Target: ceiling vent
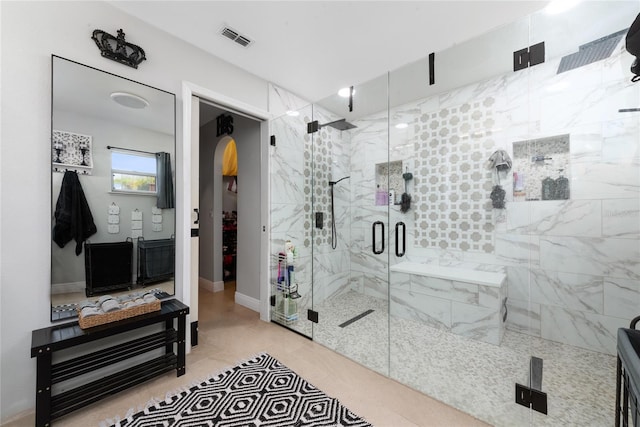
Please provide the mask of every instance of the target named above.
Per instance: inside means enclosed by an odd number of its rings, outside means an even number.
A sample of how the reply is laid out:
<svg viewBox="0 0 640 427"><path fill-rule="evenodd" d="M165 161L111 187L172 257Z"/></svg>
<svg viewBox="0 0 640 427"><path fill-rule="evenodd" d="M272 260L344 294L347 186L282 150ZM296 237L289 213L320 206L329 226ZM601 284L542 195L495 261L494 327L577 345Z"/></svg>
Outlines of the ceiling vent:
<svg viewBox="0 0 640 427"><path fill-rule="evenodd" d="M228 27L223 27L220 33L222 36L227 38L244 47L247 47L254 42L247 37L240 34L236 31Z"/></svg>

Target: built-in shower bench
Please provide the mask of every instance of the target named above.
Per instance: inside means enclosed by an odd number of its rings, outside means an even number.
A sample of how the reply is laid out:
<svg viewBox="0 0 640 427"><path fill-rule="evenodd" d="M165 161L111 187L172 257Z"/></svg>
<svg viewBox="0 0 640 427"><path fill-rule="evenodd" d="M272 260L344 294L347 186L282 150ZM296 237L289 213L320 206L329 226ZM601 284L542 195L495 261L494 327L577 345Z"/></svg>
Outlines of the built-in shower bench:
<svg viewBox="0 0 640 427"><path fill-rule="evenodd" d="M504 324L506 313L507 275L502 271L485 271L481 265L446 266L435 264L404 261L391 267L391 285L392 315L420 321L429 325L463 336L497 345L501 343L504 332ZM406 276L393 273L400 273Z"/></svg>

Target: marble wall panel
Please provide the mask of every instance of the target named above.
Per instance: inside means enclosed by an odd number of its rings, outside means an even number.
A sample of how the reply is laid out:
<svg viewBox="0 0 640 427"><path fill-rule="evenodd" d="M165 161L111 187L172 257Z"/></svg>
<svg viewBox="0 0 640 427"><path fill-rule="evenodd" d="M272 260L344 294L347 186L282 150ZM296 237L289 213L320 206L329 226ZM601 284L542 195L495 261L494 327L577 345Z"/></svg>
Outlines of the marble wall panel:
<svg viewBox="0 0 640 427"><path fill-rule="evenodd" d="M295 95L290 92L270 83L268 87L269 112L275 117L278 117L284 114L288 111L299 111L310 106L311 103Z"/></svg>
<svg viewBox="0 0 640 427"><path fill-rule="evenodd" d="M531 299L534 303L557 306L579 311L598 313L603 314L603 280L601 276L567 273L538 268L508 267L508 297L523 300Z"/></svg>
<svg viewBox="0 0 640 427"><path fill-rule="evenodd" d="M603 201L602 216L602 236L607 237L640 240L640 199L611 199Z"/></svg>
<svg viewBox="0 0 640 427"><path fill-rule="evenodd" d="M478 286L478 305L484 307L502 310L503 306L503 301L506 296L506 284L500 287L479 285Z"/></svg>
<svg viewBox="0 0 640 427"><path fill-rule="evenodd" d="M537 266L540 262L540 237L533 235L501 234L495 234L495 254L498 262L503 265L518 266L516 265Z"/></svg>
<svg viewBox="0 0 640 427"><path fill-rule="evenodd" d="M640 315L640 281L630 279L604 278L604 314L608 316L613 316L625 319L629 321L635 317Z"/></svg>
<svg viewBox="0 0 640 427"><path fill-rule="evenodd" d="M451 324L451 301L437 298L430 296L396 289L391 293L390 310L390 315L407 319L419 321L430 326L440 329L450 330Z"/></svg>
<svg viewBox="0 0 640 427"><path fill-rule="evenodd" d="M614 239L579 237L560 237L542 236L540 240L540 267L547 270L623 278L640 279L640 246L637 241L625 239Z"/></svg>
<svg viewBox="0 0 640 427"><path fill-rule="evenodd" d="M478 285L474 284L453 281L449 280L417 275L411 275L411 291L413 292L451 300L471 304L478 304Z"/></svg>
<svg viewBox="0 0 640 427"><path fill-rule="evenodd" d="M521 300L509 297L507 301L507 313L506 328L513 331L539 337L541 336L541 305L536 303L532 303L526 300Z"/></svg>
<svg viewBox="0 0 640 427"><path fill-rule="evenodd" d="M541 337L547 339L609 354L616 354L616 336L618 327L628 327L626 320L613 317L570 310L549 306L541 306Z"/></svg>
<svg viewBox="0 0 640 427"><path fill-rule="evenodd" d="M600 237L602 233L602 202L598 200L569 200L567 201L536 201L512 203L507 210L507 229L508 233L543 235L568 236L587 236Z"/></svg>
<svg viewBox="0 0 640 427"><path fill-rule="evenodd" d="M451 331L456 334L461 335L476 340L496 345L501 343L504 330L500 314L500 310L493 308L489 308L466 304L453 301L451 305Z"/></svg>

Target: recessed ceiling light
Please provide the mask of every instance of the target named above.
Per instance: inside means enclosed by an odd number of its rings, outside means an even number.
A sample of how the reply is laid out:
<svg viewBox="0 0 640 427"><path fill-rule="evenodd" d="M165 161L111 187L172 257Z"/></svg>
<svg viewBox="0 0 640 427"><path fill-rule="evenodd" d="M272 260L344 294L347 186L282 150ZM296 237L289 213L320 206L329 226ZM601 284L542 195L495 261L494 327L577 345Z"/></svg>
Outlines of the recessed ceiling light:
<svg viewBox="0 0 640 427"><path fill-rule="evenodd" d="M346 87L344 88L343 88L338 91L338 95L342 97L347 98L349 97L351 93L355 95L355 89L351 92L351 88L350 87Z"/></svg>
<svg viewBox="0 0 640 427"><path fill-rule="evenodd" d="M130 93L124 92L115 92L110 94L112 100L121 105L129 108L140 109L147 107L150 105L147 100L139 96Z"/></svg>
<svg viewBox="0 0 640 427"><path fill-rule="evenodd" d="M552 0L547 6L544 10L548 14L559 14L564 12L572 8L578 4L581 0Z"/></svg>
<svg viewBox="0 0 640 427"><path fill-rule="evenodd" d="M288 116L295 117L299 116L299 111L289 110L286 113Z"/></svg>
<svg viewBox="0 0 640 427"><path fill-rule="evenodd" d="M408 127L408 124L406 123L399 123L394 126L398 129L404 129Z"/></svg>

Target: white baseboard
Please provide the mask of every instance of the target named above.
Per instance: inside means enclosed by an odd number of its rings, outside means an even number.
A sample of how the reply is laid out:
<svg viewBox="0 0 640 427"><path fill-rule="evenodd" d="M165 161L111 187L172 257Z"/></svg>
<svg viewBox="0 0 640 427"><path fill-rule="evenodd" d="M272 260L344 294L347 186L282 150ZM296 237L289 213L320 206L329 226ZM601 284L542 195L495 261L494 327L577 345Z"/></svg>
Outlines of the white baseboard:
<svg viewBox="0 0 640 427"><path fill-rule="evenodd" d="M198 280L199 288L203 289L210 292L215 292L215 283L209 280L199 277Z"/></svg>
<svg viewBox="0 0 640 427"><path fill-rule="evenodd" d="M224 281L217 281L213 283L213 292L220 292L224 291L225 287L225 285Z"/></svg>
<svg viewBox="0 0 640 427"><path fill-rule="evenodd" d="M243 306L256 312L260 312L260 300L256 299L237 292L235 294L235 303Z"/></svg>
<svg viewBox="0 0 640 427"><path fill-rule="evenodd" d="M218 292L224 291L224 281L219 281L213 282L207 279L205 279L201 277L199 277L199 287L213 293Z"/></svg>
<svg viewBox="0 0 640 427"><path fill-rule="evenodd" d="M51 284L51 293L56 294L75 293L80 292L84 294L86 286L85 282L84 281L80 282L74 282Z"/></svg>

